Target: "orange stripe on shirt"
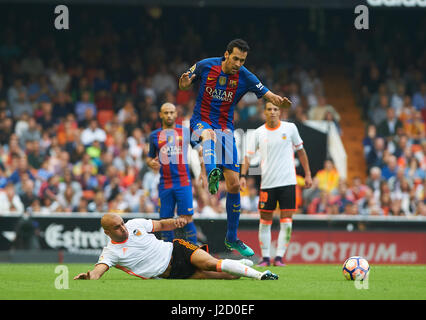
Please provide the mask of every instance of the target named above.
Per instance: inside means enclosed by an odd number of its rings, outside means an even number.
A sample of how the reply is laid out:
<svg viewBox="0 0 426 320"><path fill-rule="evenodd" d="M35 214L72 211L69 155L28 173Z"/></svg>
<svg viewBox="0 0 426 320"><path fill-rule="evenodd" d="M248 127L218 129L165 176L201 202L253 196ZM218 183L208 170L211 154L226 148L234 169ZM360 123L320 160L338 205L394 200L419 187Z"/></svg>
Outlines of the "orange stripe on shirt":
<svg viewBox="0 0 426 320"><path fill-rule="evenodd" d="M115 267L129 274L146 280L148 278L146 278L135 273L129 269L126 268L120 265L115 265Z"/></svg>

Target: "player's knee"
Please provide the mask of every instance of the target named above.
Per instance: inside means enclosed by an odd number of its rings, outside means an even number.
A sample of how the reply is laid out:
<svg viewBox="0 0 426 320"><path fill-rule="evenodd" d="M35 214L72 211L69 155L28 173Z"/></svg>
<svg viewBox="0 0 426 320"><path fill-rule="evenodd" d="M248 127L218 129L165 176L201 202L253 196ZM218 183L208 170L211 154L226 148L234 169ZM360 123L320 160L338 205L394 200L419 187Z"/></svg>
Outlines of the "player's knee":
<svg viewBox="0 0 426 320"><path fill-rule="evenodd" d="M228 183L227 184L227 191L231 193L239 193L240 191L240 183L238 179L234 180L233 180Z"/></svg>

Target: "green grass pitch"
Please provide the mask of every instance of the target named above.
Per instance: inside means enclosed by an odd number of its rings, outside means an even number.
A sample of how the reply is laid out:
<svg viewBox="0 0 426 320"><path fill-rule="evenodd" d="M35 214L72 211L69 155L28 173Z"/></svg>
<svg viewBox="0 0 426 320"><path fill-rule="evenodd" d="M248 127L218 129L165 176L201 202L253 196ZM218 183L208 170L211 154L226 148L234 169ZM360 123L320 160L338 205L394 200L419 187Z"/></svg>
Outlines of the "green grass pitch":
<svg viewBox="0 0 426 320"><path fill-rule="evenodd" d="M56 280L63 273L55 273L56 264L0 264L0 300L45 300L92 299L101 300L105 299L148 300L287 300L322 299L333 300L360 299L367 300L371 299L390 300L426 300L426 266L400 266L376 265L371 267L368 285L357 289L354 282L345 280L342 274L340 265L289 265L285 267L268 267L272 271L280 275L279 281L259 281L243 278L236 280L143 280L125 273L114 268L110 269L99 281L79 281L73 280L74 275L91 269L94 265L86 264L67 264L68 274L68 289L56 289L55 282L63 286L67 284L62 279ZM268 268L255 268L259 270L265 270Z"/></svg>

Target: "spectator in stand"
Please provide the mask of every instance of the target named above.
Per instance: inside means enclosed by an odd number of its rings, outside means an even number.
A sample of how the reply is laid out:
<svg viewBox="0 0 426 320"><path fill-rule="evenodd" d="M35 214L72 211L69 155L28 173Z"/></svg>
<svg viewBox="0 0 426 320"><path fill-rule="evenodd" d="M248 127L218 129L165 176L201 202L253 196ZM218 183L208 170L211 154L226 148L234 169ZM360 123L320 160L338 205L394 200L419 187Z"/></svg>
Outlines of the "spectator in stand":
<svg viewBox="0 0 426 320"><path fill-rule="evenodd" d="M426 179L426 175L425 170L424 170L420 167L420 163L418 159L414 157L412 157L409 162L407 167L404 172L404 176L414 182L418 183L425 180Z"/></svg>
<svg viewBox="0 0 426 320"><path fill-rule="evenodd" d="M10 107L12 111L13 117L16 120L20 118L23 113L27 113L29 116L33 116L34 112L33 106L32 105L27 97L27 95L26 91L20 91L18 95L18 98L14 102L10 104Z"/></svg>
<svg viewBox="0 0 426 320"><path fill-rule="evenodd" d="M248 188L248 195L242 196L241 199L241 207L242 213L257 213L258 211L259 197L257 189L253 186Z"/></svg>
<svg viewBox="0 0 426 320"><path fill-rule="evenodd" d="M420 90L414 93L413 98L413 104L416 109L420 111L426 107L426 82L423 82L421 85Z"/></svg>
<svg viewBox="0 0 426 320"><path fill-rule="evenodd" d="M389 180L391 177L396 176L398 167L397 159L394 155L390 155L385 161L385 164L382 169L382 178L386 180Z"/></svg>
<svg viewBox="0 0 426 320"><path fill-rule="evenodd" d="M82 193L76 193L72 187L71 185L67 185L64 191L63 192L59 192L57 199L57 201L60 207L57 209L63 212L67 212L71 213L76 211L80 202L81 194Z"/></svg>
<svg viewBox="0 0 426 320"><path fill-rule="evenodd" d="M386 138L390 138L400 132L403 127L403 125L401 121L396 117L395 113L395 109L391 107L389 107L386 112L386 119L380 122L377 129L377 135Z"/></svg>
<svg viewBox="0 0 426 320"><path fill-rule="evenodd" d="M404 106L404 101L406 93L406 89L404 84L399 84L397 88L397 91L392 94L391 99L390 107L394 109L396 117L399 117L401 113Z"/></svg>
<svg viewBox="0 0 426 320"><path fill-rule="evenodd" d="M84 101L88 102L90 101L94 101L94 92L92 87L89 83L87 77L80 77L78 81L78 86L71 90L71 98L74 103L76 103L80 101ZM83 96L86 92L88 96L87 98L83 98ZM81 112L84 114L84 111Z"/></svg>
<svg viewBox="0 0 426 320"><path fill-rule="evenodd" d="M87 207L87 211L92 212L100 213L104 213L108 211L108 205L104 197L104 192L101 190L97 190L99 191L96 191L93 199L88 203Z"/></svg>
<svg viewBox="0 0 426 320"><path fill-rule="evenodd" d="M380 167L374 166L375 167L371 167L369 171L369 176L367 177L366 184L369 188L371 188L373 192L379 192L380 188L381 185L383 180L382 176L382 172Z"/></svg>
<svg viewBox="0 0 426 320"><path fill-rule="evenodd" d="M405 128L406 130L407 135L412 139L415 144L420 144L423 139L425 139L425 130L426 130L425 126L425 122L420 111L415 111L414 113L412 122L407 124Z"/></svg>
<svg viewBox="0 0 426 320"><path fill-rule="evenodd" d="M325 96L319 96L318 99L318 104L315 106L310 110L308 115L310 120L324 120L327 112L331 113L333 117L333 121L336 121L338 124L340 120L340 116L334 108L334 107L328 104L327 104Z"/></svg>
<svg viewBox="0 0 426 320"><path fill-rule="evenodd" d="M89 127L83 130L81 134L81 140L82 144L86 147L89 147L94 141L98 141L102 144L104 144L106 140L106 134L104 130L98 126L98 123L96 119L92 119L89 124Z"/></svg>
<svg viewBox="0 0 426 320"><path fill-rule="evenodd" d="M54 103L52 112L52 116L55 123L59 123L66 119L69 114L73 114L74 112L74 108L72 103L71 102L71 98L69 94L62 91L59 91L56 96L54 100Z"/></svg>
<svg viewBox="0 0 426 320"><path fill-rule="evenodd" d="M337 195L331 197L331 202L332 207L335 207L336 213L341 214L347 214L352 210L352 206L351 206L354 202L355 200L350 193L346 182L340 179L339 184L339 185L337 189Z"/></svg>
<svg viewBox="0 0 426 320"><path fill-rule="evenodd" d="M46 75L42 74L37 79L34 75L30 81L31 81L28 86L27 94L29 99L32 104L35 104L43 102L50 102L55 95L55 91L52 85L50 84Z"/></svg>
<svg viewBox="0 0 426 320"><path fill-rule="evenodd" d="M152 86L154 89L157 96L162 96L165 92L165 91L169 90L173 93L175 93L177 89L177 82L175 78L168 72L167 67L165 64L161 64L158 71L154 75L152 79Z"/></svg>
<svg viewBox="0 0 426 320"><path fill-rule="evenodd" d="M324 163L324 167L323 169L318 171L315 177L318 181L318 186L320 190L325 191L328 193L333 193L331 192L336 191L339 183L339 174L337 170L334 165L333 161L331 159L327 159Z"/></svg>
<svg viewBox="0 0 426 320"><path fill-rule="evenodd" d="M308 205L307 212L309 214L330 214L332 213L331 206L332 208L331 196L327 191L323 190L321 190L320 195L319 197L314 198L310 204Z"/></svg>
<svg viewBox="0 0 426 320"><path fill-rule="evenodd" d="M34 46L29 49L28 55L23 58L20 64L20 69L23 74L30 75L38 76L45 72L45 68L44 70L45 67L43 62L39 55L37 50Z"/></svg>
<svg viewBox="0 0 426 320"><path fill-rule="evenodd" d="M68 91L71 80L71 76L66 72L64 65L62 62L58 62L55 69L50 75L49 79L52 84L54 89L57 91Z"/></svg>
<svg viewBox="0 0 426 320"><path fill-rule="evenodd" d="M24 175L28 175L29 178L34 181L35 179L29 167L27 158L25 155L21 155L18 159L18 165L15 171L9 176L8 181L9 181L16 185L16 184L20 183L23 176Z"/></svg>
<svg viewBox="0 0 426 320"><path fill-rule="evenodd" d="M40 110L40 115L41 116L37 117L36 116L37 122L43 129L43 131L45 131L49 133L54 134L56 124L54 119L52 115L52 103L50 102L41 102L39 112Z"/></svg>
<svg viewBox="0 0 426 320"><path fill-rule="evenodd" d="M141 183L138 181L134 181L130 186L124 193L124 199L128 204L128 206L129 212L134 213L141 212L141 209L142 197L144 197L145 192L144 190L140 188Z"/></svg>
<svg viewBox="0 0 426 320"><path fill-rule="evenodd" d="M40 144L39 140L36 140L32 141L28 141L26 145L27 154L27 158L30 169L34 169L38 170L41 166L45 158L45 154L43 153L42 152L40 148Z"/></svg>
<svg viewBox="0 0 426 320"><path fill-rule="evenodd" d="M383 159L385 152L386 147L386 143L384 139L381 137L377 137L374 139L374 143L373 150L372 148L368 154L367 153L366 161L368 169L372 167L376 166L381 168L384 164Z"/></svg>
<svg viewBox="0 0 426 320"><path fill-rule="evenodd" d="M22 186L22 190L19 194L20 199L24 207L24 211L26 211L32 204L37 198L37 196L34 190L35 190L35 185L33 180L29 179L28 178Z"/></svg>
<svg viewBox="0 0 426 320"><path fill-rule="evenodd" d="M77 119L78 123L79 122L85 119L86 115L86 110L91 108L92 112L92 116L96 116L97 113L96 106L91 100L89 91L85 91L83 92L82 92L80 100L76 103L75 108L75 112Z"/></svg>
<svg viewBox="0 0 426 320"><path fill-rule="evenodd" d="M352 201L357 202L364 198L366 195L368 191L368 186L362 183L362 179L360 177L356 176L357 177L354 177L352 181L352 185L348 192Z"/></svg>
<svg viewBox="0 0 426 320"><path fill-rule="evenodd" d="M0 190L0 212L3 213L9 212L11 213L22 214L24 211L24 206L18 194L15 193L15 190L14 185L12 182L8 182L3 191Z"/></svg>
<svg viewBox="0 0 426 320"><path fill-rule="evenodd" d="M382 121L386 120L387 116L387 111L389 107L389 97L386 95L381 95L379 99L379 105L376 107L371 108L369 112L369 118L377 127Z"/></svg>
<svg viewBox="0 0 426 320"><path fill-rule="evenodd" d="M367 125L367 132L366 136L363 140L363 145L364 155L365 159L369 153L374 147L374 141L377 136L377 130L375 125L371 123Z"/></svg>
<svg viewBox="0 0 426 320"><path fill-rule="evenodd" d="M22 92L26 94L27 90L26 86L23 84L23 80L20 78L15 78L12 86L8 88L7 93L7 101L11 112L13 113L14 106L17 101L18 101L20 93Z"/></svg>
<svg viewBox="0 0 426 320"><path fill-rule="evenodd" d="M95 93L98 93L100 91L109 92L111 89L111 82L107 77L104 69L100 68L102 69L97 70L97 74L93 82L93 89Z"/></svg>
<svg viewBox="0 0 426 320"><path fill-rule="evenodd" d="M28 120L28 127L24 130L23 131L20 136L20 144L23 148L27 143L29 141L37 141L37 142L41 140L41 130L34 117L30 117Z"/></svg>

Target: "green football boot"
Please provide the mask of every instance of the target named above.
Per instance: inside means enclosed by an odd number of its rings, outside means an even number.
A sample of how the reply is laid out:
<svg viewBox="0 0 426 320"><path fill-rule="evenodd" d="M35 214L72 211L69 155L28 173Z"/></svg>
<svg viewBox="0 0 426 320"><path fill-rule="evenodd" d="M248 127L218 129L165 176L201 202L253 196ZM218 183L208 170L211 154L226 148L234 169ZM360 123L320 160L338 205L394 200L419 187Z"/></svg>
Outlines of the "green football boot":
<svg viewBox="0 0 426 320"><path fill-rule="evenodd" d="M209 173L208 180L208 189L211 195L212 193L212 195L216 194L219 188L219 182L221 178L222 174L222 173L221 169L217 168L215 168Z"/></svg>
<svg viewBox="0 0 426 320"><path fill-rule="evenodd" d="M225 240L225 245L227 249L232 250L237 250L242 256L249 257L254 255L254 251L249 247L242 242L242 241L238 239L234 242L228 241L226 238Z"/></svg>

